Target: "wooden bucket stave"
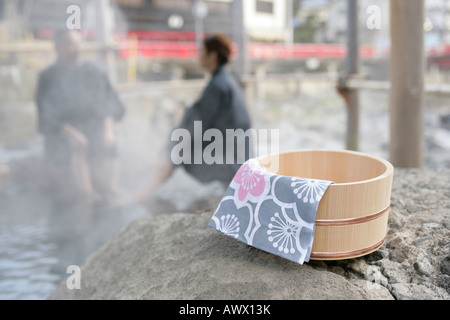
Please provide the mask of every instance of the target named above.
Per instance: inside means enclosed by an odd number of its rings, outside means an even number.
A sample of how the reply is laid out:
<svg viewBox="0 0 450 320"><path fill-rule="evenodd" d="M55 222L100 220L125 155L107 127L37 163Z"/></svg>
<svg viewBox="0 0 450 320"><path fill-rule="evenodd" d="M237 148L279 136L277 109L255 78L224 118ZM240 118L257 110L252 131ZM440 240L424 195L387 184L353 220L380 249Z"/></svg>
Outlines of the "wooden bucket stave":
<svg viewBox="0 0 450 320"><path fill-rule="evenodd" d="M274 161L278 161L278 170L276 174L313 179L331 180L335 183L330 185L320 202L316 217L316 226L313 246L310 258L320 260L333 260L353 258L367 254L376 250L383 244L386 236L392 183L394 168L388 161L360 153L351 151L307 150L302 150L283 153L262 158L261 162L265 165Z"/></svg>

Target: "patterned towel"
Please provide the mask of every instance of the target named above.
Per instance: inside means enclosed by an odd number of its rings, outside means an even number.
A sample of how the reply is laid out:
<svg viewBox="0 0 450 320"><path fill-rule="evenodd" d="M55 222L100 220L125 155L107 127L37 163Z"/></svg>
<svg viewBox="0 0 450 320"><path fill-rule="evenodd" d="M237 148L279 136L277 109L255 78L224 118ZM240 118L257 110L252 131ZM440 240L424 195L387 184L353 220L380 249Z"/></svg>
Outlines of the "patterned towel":
<svg viewBox="0 0 450 320"><path fill-rule="evenodd" d="M320 201L331 181L282 176L269 172L255 159L250 159L240 167L209 223L209 226L227 235L254 247L282 257L300 264L309 261L314 236L316 212Z"/></svg>

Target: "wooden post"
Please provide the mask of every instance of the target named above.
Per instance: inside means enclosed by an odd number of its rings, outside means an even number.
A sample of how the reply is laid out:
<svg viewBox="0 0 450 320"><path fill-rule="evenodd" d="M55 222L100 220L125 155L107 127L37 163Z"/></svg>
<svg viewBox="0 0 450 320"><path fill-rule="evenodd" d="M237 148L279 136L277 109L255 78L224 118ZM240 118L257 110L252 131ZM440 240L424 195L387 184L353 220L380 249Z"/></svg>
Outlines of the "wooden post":
<svg viewBox="0 0 450 320"><path fill-rule="evenodd" d="M255 85L256 95L257 100L264 100L266 92L265 91L266 71L267 71L266 66L265 64L260 64L256 69Z"/></svg>
<svg viewBox="0 0 450 320"><path fill-rule="evenodd" d="M136 35L133 35L129 37L129 42L128 40L129 46L128 66L127 71L127 81L128 83L132 83L136 82L137 78L137 69L138 47L138 39Z"/></svg>
<svg viewBox="0 0 450 320"><path fill-rule="evenodd" d="M19 38L20 34L20 25L21 21L19 16L18 7L18 2L13 0L6 0L3 4L3 9L4 11L3 18L5 33L6 42L13 42Z"/></svg>
<svg viewBox="0 0 450 320"><path fill-rule="evenodd" d="M206 2L202 0L193 0L193 4L191 9L194 17L196 40L198 52L199 50L200 52L202 45L204 33L204 20L208 14L208 6Z"/></svg>
<svg viewBox="0 0 450 320"><path fill-rule="evenodd" d="M422 167L423 145L423 102L424 80L424 34L423 30L424 16L424 0L415 0L412 6L410 0L396 0L390 2L391 48L391 68L390 79L391 83L390 100L390 160L394 166L403 167Z"/></svg>
<svg viewBox="0 0 450 320"><path fill-rule="evenodd" d="M293 4L293 0L286 0L286 25L285 40L285 44L289 46L293 44L293 21L294 13Z"/></svg>
<svg viewBox="0 0 450 320"><path fill-rule="evenodd" d="M113 24L114 24L110 0L100 0L95 2L96 6L97 14L97 21L96 30L97 40L106 47L100 54L101 59L104 66L112 83L117 83L115 56L113 51L109 47L111 44L111 40L113 28Z"/></svg>
<svg viewBox="0 0 450 320"><path fill-rule="evenodd" d="M359 34L358 30L359 26L358 21L358 0L347 0L347 21L348 29L347 33L348 37L347 42L347 58L345 68L346 77L356 76L359 71ZM348 88L347 97L347 128L346 147L347 149L357 151L359 148L359 94L358 90Z"/></svg>
<svg viewBox="0 0 450 320"><path fill-rule="evenodd" d="M246 34L244 20L244 13L243 0L233 0L231 7L232 28L233 40L237 45L237 57L235 67L235 72L239 77L242 84L244 78L248 71L247 51L246 40L247 35Z"/></svg>

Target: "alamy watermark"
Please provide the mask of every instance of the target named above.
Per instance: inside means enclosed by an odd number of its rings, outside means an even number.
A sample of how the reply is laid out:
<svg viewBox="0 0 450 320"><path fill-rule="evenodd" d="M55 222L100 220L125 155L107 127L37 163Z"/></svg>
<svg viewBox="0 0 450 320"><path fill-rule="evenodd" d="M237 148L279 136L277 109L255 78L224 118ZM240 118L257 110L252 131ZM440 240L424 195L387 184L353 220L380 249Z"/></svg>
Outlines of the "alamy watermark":
<svg viewBox="0 0 450 320"><path fill-rule="evenodd" d="M67 17L66 23L66 27L70 30L81 30L81 8L77 5L71 5L67 7L66 12L66 13L71 15Z"/></svg>
<svg viewBox="0 0 450 320"><path fill-rule="evenodd" d="M381 9L379 5L369 5L366 9L366 13L368 16L366 20L366 27L370 30L381 30ZM73 4L68 6L65 13L70 14L66 21L66 27L70 30L81 30L81 8L77 5Z"/></svg>
<svg viewBox="0 0 450 320"><path fill-rule="evenodd" d="M366 8L366 13L369 15L366 20L366 27L370 30L380 30L381 28L381 10L380 6L376 5L371 5Z"/></svg>
<svg viewBox="0 0 450 320"><path fill-rule="evenodd" d="M279 129L255 129L251 128L245 131L242 129L226 129L225 134L220 130L213 128L208 129L203 132L202 121L194 121L193 133L183 128L176 129L172 132L171 141L178 143L172 147L171 154L171 160L175 165L186 164L243 164L246 160L246 156L263 158L263 156L272 155L267 163L261 160L262 164L270 171L276 173L279 168L278 158L279 148Z"/></svg>
<svg viewBox="0 0 450 320"><path fill-rule="evenodd" d="M67 278L66 283L67 288L70 290L77 289L81 289L81 270L79 266L77 265L70 265L69 267L68 265L66 272L71 275Z"/></svg>

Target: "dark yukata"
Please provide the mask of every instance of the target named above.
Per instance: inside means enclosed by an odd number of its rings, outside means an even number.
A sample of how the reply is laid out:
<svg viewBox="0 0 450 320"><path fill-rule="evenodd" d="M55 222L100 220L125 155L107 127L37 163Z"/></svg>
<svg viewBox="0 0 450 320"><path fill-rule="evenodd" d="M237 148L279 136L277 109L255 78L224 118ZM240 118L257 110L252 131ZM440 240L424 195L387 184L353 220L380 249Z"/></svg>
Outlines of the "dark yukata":
<svg viewBox="0 0 450 320"><path fill-rule="evenodd" d="M245 150L239 149L240 152L245 151L245 162L250 156L251 146L248 140L245 145L239 145L236 138L234 142L234 163L226 163L226 129L242 129L244 132L251 128L251 123L249 115L245 105L245 101L240 87L237 81L229 71L226 66L219 66L212 75L211 79L198 101L191 106L186 112L178 128L184 128L190 132L192 144L191 153L192 159L191 164L182 164L186 171L202 182L210 182L216 180L226 183L230 182L242 163L238 158L238 148L245 148ZM222 133L223 141L223 164L194 164L194 121L202 121L202 137L206 130L216 128ZM211 142L205 140L202 144L202 152Z"/></svg>
<svg viewBox="0 0 450 320"><path fill-rule="evenodd" d="M117 94L112 87L105 72L91 62L81 62L72 68L67 68L56 63L49 67L40 74L37 95L37 101L39 118L38 125L39 131L45 136L45 149L48 160L59 165L66 165L70 158L70 149L66 140L61 133L61 125L68 123L85 135L89 143L88 154L89 160L104 157L117 157L117 151L115 147L106 147L103 142L104 122L109 115L116 121L121 119L124 114L124 108Z"/></svg>

